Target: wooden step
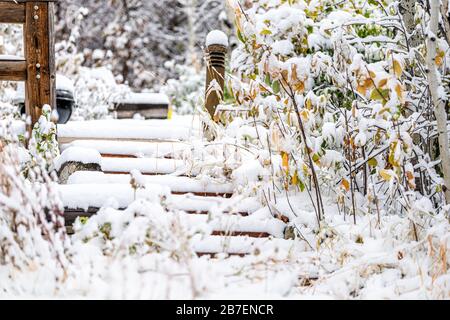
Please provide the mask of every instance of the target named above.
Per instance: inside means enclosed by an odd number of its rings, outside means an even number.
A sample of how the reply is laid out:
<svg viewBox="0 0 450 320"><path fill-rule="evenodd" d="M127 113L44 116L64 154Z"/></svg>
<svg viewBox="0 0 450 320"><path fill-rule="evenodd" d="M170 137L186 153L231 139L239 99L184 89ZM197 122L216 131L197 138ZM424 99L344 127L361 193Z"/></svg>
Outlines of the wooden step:
<svg viewBox="0 0 450 320"><path fill-rule="evenodd" d="M71 147L77 147L93 149L99 152L102 156L109 157L119 157L142 158L152 157L153 158L174 158L174 154L180 154L185 151L190 149L192 145L186 142L149 142L127 141L97 140L76 140L70 143L60 145L60 151L62 152Z"/></svg>
<svg viewBox="0 0 450 320"><path fill-rule="evenodd" d="M211 229L211 235L230 236L266 237L273 237L282 238L284 235L284 231L286 224L279 220L271 217L267 217L263 218L251 215L247 216L243 216L224 214L203 215L191 214L180 211L178 212L166 212L167 215L174 217L187 227L206 226ZM66 216L66 226L71 226L74 224L68 221ZM114 213L118 212L122 214L124 210L113 210Z"/></svg>
<svg viewBox="0 0 450 320"><path fill-rule="evenodd" d="M76 140L96 140L119 141L150 142L159 141L171 142L189 140L195 137L201 138L201 130L196 126L187 124L181 125L174 125L169 122L170 120L148 120L144 121L132 120L93 120L91 121L72 121L65 124L61 124L57 126L58 138L58 143L63 144L70 143Z"/></svg>
<svg viewBox="0 0 450 320"><path fill-rule="evenodd" d="M150 197L163 197L165 190L157 185L144 189L133 190L130 184L68 184L66 185L58 185L57 188L63 204L66 209L81 213L92 214L96 213L100 207L107 203L110 198L114 198L118 208L124 209L137 199L147 199ZM172 194L166 202L170 209L196 213L204 213L214 211L219 211L231 213L235 213L250 214L260 209L260 205L256 198L244 198L237 197L233 198L213 197L196 196L191 194L177 195Z"/></svg>
<svg viewBox="0 0 450 320"><path fill-rule="evenodd" d="M138 114L146 119L168 119L169 115L169 99L166 94L156 93L130 93L114 102L114 109L118 119L132 119Z"/></svg>
<svg viewBox="0 0 450 320"><path fill-rule="evenodd" d="M128 174L134 170L136 170L144 174L149 174L153 175L160 174L168 174L176 172L187 167L186 163L181 160L166 159L150 158L141 158L137 159L129 158L102 157L101 162L101 168L104 173L117 174Z"/></svg>
<svg viewBox="0 0 450 320"><path fill-rule="evenodd" d="M294 241L276 238L239 237L224 236L210 235L212 236L200 237L194 240L194 249L200 257L204 255L215 256L222 253L230 255L243 256L250 254L258 254L258 252L277 252L282 253L283 251L287 257L294 245Z"/></svg>
<svg viewBox="0 0 450 320"><path fill-rule="evenodd" d="M226 183L216 182L213 180L208 181L195 178L166 175L153 175L151 176L144 176L143 180L145 184L157 185L169 188L173 194L183 194L190 193L201 196L210 196L231 197L234 191L234 186L230 183ZM105 188L110 185L115 184L129 185L131 180L131 175L127 174L107 174L102 172L92 171L79 171L72 174L68 179L67 184L80 184L84 185L89 184L104 185Z"/></svg>

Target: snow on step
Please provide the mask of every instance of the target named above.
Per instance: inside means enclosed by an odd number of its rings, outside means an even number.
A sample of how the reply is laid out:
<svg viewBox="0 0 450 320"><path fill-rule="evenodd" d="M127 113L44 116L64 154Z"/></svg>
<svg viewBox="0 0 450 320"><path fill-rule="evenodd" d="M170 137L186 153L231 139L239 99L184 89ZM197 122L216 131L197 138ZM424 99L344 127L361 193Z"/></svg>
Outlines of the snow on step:
<svg viewBox="0 0 450 320"><path fill-rule="evenodd" d="M224 234L241 233L252 233L257 235L261 234L264 238L265 234L280 238L284 237L284 230L286 226L282 221L273 218L265 219L260 219L259 217L249 216L245 217L228 215L218 215L212 218L206 215L198 215L180 214L182 223L191 226L204 224L208 224L210 229L216 232L223 232Z"/></svg>
<svg viewBox="0 0 450 320"><path fill-rule="evenodd" d="M105 157L101 159L101 168L103 172L118 173L129 173L133 170L137 170L144 174L167 174L176 172L176 171L186 167L186 163L181 160L166 159L148 158L142 158L138 159L132 158L109 158Z"/></svg>
<svg viewBox="0 0 450 320"><path fill-rule="evenodd" d="M158 140L188 140L193 137L200 137L200 131L195 128L187 126L175 125L168 120L163 120L155 124L148 124L143 121L132 120L122 124L122 120L99 121L98 119L91 121L84 121L80 122L76 121L70 122L66 124L61 124L57 126L58 134L58 139L60 143L69 143L75 140L80 139L118 140L135 140L139 141Z"/></svg>
<svg viewBox="0 0 450 320"><path fill-rule="evenodd" d="M169 196L167 199L167 204L169 208L191 212L209 212L213 211L220 212L224 211L229 212L252 213L259 209L260 205L255 198L236 199L232 199L217 197L204 197L187 194L183 195L169 195L169 189L156 185L146 185L146 189L138 189L135 193L130 184L112 184L108 185L88 184L72 184L70 185L58 185L58 189L64 207L71 209L80 209L86 211L90 208L99 208L108 203L112 203L118 208L126 208L136 199L147 199L152 196L156 199L161 196Z"/></svg>
<svg viewBox="0 0 450 320"><path fill-rule="evenodd" d="M79 147L71 147L66 149L65 149L59 157L55 159L55 169L59 171L63 166L65 164L69 162L80 162L84 164L98 164L103 172L114 173L129 173L135 170L145 174L164 174L173 173L186 167L187 165L185 161L172 159L144 158L120 158L102 157L98 150Z"/></svg>
<svg viewBox="0 0 450 320"><path fill-rule="evenodd" d="M256 251L263 252L282 252L289 253L294 246L294 242L290 240L271 238L234 237L222 236L204 236L198 235L194 237L194 248L197 253L202 254L229 253L227 254L249 254L256 253Z"/></svg>
<svg viewBox="0 0 450 320"><path fill-rule="evenodd" d="M234 189L232 183L221 183L213 181L210 179L200 179L185 177L181 177L166 175L156 175L152 176L144 176L143 179L146 184L154 184L169 187L172 192L179 193L194 193L217 194L232 194ZM67 184L129 184L132 176L128 174L106 174L102 172L84 171L73 173L68 179Z"/></svg>
<svg viewBox="0 0 450 320"><path fill-rule="evenodd" d="M116 155L140 157L147 157L162 158L173 154L180 153L185 150L191 148L190 144L182 142L150 142L128 141L90 140L76 140L67 144L63 144L60 146L61 152L71 147L79 147L97 150L101 155Z"/></svg>
<svg viewBox="0 0 450 320"><path fill-rule="evenodd" d="M173 118L169 120L165 119L150 119L146 120L128 119L113 119L99 120L77 121L70 121L65 125L73 126L93 124L103 127L111 127L115 128L120 126L123 127L135 126L154 127L176 127L191 128L199 131L202 127L202 122L198 116L181 116L173 115Z"/></svg>

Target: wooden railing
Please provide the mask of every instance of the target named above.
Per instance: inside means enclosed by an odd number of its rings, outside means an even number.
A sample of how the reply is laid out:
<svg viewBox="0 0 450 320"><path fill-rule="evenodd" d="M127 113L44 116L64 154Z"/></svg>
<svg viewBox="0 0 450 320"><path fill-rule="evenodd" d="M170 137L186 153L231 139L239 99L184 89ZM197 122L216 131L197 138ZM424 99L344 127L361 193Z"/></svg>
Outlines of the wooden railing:
<svg viewBox="0 0 450 320"><path fill-rule="evenodd" d="M42 107L47 104L55 108L56 104L55 77L54 20L54 3L58 0L0 0L0 23L17 24L23 24L24 42L24 58L12 58L0 59L0 81L25 81L25 98L26 114L31 117L31 123L27 130L30 131L41 115Z"/></svg>

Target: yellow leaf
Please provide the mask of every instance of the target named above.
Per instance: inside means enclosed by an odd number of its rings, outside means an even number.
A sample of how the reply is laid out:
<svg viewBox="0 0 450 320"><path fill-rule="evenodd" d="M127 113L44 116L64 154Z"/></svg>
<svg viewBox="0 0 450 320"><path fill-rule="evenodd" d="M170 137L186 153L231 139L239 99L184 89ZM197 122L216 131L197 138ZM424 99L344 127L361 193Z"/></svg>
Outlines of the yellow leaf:
<svg viewBox="0 0 450 320"><path fill-rule="evenodd" d="M367 91L373 87L373 81L369 78L368 78L361 82L360 80L357 89L358 92L362 95L366 95Z"/></svg>
<svg viewBox="0 0 450 320"><path fill-rule="evenodd" d="M282 163L283 169L284 167L286 171L287 171L289 167L289 157L288 153L284 152L282 152Z"/></svg>
<svg viewBox="0 0 450 320"><path fill-rule="evenodd" d="M344 179L342 179L342 183L341 184L344 189L348 192L350 189L350 184L348 180Z"/></svg>
<svg viewBox="0 0 450 320"><path fill-rule="evenodd" d="M309 114L307 110L302 110L301 112L301 116L304 121L308 121L309 117Z"/></svg>
<svg viewBox="0 0 450 320"><path fill-rule="evenodd" d="M383 78L385 79L381 79L378 83L378 87L381 88L382 88L387 84L388 80L387 78Z"/></svg>
<svg viewBox="0 0 450 320"><path fill-rule="evenodd" d="M404 98L403 91L402 87L400 83L397 83L395 87L395 91L398 97L402 104L404 103Z"/></svg>
<svg viewBox="0 0 450 320"><path fill-rule="evenodd" d="M292 185L297 185L298 183L298 175L297 171L295 171L294 176L293 176L291 181Z"/></svg>
<svg viewBox="0 0 450 320"><path fill-rule="evenodd" d="M403 67L401 62L397 60L394 59L393 63L393 67L394 73L397 77L400 77L402 75L403 71Z"/></svg>
<svg viewBox="0 0 450 320"><path fill-rule="evenodd" d="M389 181L393 178L391 174L388 170L383 169L381 170L380 171L380 175L385 181Z"/></svg>
<svg viewBox="0 0 450 320"><path fill-rule="evenodd" d="M307 109L311 109L312 105L311 99L307 98L305 102L305 105Z"/></svg>
<svg viewBox="0 0 450 320"><path fill-rule="evenodd" d="M294 90L297 92L302 93L304 91L305 87L304 83L300 81L299 81L293 85Z"/></svg>
<svg viewBox="0 0 450 320"><path fill-rule="evenodd" d="M368 165L373 167L377 166L378 163L376 159L374 158L370 158L372 159L369 159L367 163Z"/></svg>
<svg viewBox="0 0 450 320"><path fill-rule="evenodd" d="M268 35L272 34L272 31L268 29L264 29L259 33L262 35Z"/></svg>
<svg viewBox="0 0 450 320"><path fill-rule="evenodd" d="M407 171L406 174L408 180L412 180L414 179L414 175L411 171Z"/></svg>
<svg viewBox="0 0 450 320"><path fill-rule="evenodd" d="M291 79L294 81L298 81L297 71L297 67L294 63L291 67Z"/></svg>
<svg viewBox="0 0 450 320"><path fill-rule="evenodd" d="M408 185L411 189L415 189L416 187L414 174L410 171L408 171L407 170L406 175L408 181Z"/></svg>

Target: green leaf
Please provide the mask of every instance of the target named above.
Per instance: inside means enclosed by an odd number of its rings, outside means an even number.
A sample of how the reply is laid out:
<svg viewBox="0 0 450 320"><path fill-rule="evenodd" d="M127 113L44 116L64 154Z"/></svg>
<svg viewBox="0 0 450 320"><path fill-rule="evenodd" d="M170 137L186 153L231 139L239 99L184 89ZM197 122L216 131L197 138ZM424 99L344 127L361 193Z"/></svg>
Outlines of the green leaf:
<svg viewBox="0 0 450 320"><path fill-rule="evenodd" d="M387 100L389 97L389 89L373 89L371 93L370 98L372 100L387 101Z"/></svg>
<svg viewBox="0 0 450 320"><path fill-rule="evenodd" d="M274 93L277 94L280 92L280 82L277 80L272 83L272 88Z"/></svg>

